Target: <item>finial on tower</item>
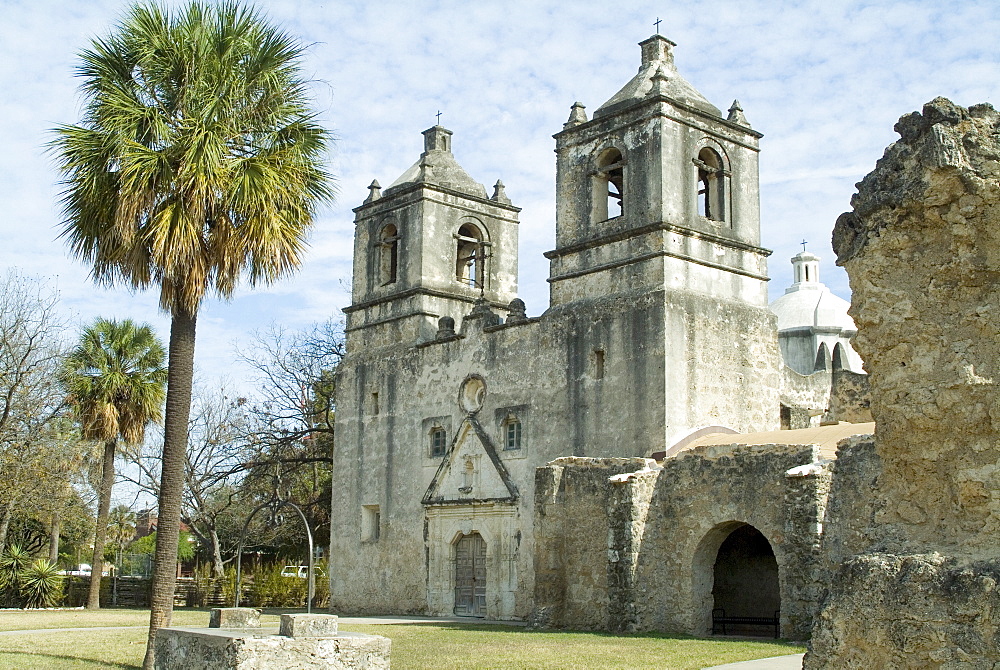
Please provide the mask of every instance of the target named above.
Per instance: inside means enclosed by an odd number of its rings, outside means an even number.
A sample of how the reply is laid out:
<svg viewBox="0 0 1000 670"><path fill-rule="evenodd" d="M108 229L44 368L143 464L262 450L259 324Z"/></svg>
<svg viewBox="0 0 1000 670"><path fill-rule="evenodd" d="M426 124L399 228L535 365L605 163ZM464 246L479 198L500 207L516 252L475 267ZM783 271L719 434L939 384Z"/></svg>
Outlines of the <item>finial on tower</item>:
<svg viewBox="0 0 1000 670"><path fill-rule="evenodd" d="M371 183L368 188L370 192L368 197L365 199L364 204L367 204L381 198L381 187L377 179L373 179Z"/></svg>
<svg viewBox="0 0 1000 670"><path fill-rule="evenodd" d="M743 112L743 110L738 100L734 100L728 111L729 112L727 120L734 123L744 126L749 127L749 124Z"/></svg>
<svg viewBox="0 0 1000 670"><path fill-rule="evenodd" d="M490 200L504 204L511 204L511 200L506 196L505 187L502 181L498 179L495 185L493 194Z"/></svg>
<svg viewBox="0 0 1000 670"><path fill-rule="evenodd" d="M650 90L651 95L668 95L667 84L669 80L662 63L658 65L656 70L652 77L652 86Z"/></svg>
<svg viewBox="0 0 1000 670"><path fill-rule="evenodd" d="M585 106L579 102L575 102L572 106L568 120L563 127L565 129L587 122L587 116L585 110Z"/></svg>

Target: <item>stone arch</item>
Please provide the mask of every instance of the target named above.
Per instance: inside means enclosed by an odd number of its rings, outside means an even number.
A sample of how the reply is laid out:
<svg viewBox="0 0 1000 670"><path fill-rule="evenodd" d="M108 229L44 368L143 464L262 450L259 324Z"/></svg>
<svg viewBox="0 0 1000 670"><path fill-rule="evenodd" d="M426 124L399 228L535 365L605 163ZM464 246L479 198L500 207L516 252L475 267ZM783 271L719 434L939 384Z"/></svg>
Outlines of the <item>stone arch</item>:
<svg viewBox="0 0 1000 670"><path fill-rule="evenodd" d="M483 222L473 217L463 217L454 236L456 241L455 270L455 277L458 282L477 288L485 288L488 274L486 268L486 263L488 256L487 249L490 245L489 232Z"/></svg>
<svg viewBox="0 0 1000 670"><path fill-rule="evenodd" d="M693 442L699 438L711 434L738 434L738 431L726 426L716 425L709 425L695 428L690 430L675 440L673 444L664 452L655 452L648 457L659 460L673 456L684 450Z"/></svg>
<svg viewBox="0 0 1000 670"><path fill-rule="evenodd" d="M693 157L696 173L696 210L699 215L709 220L728 223L732 223L730 176L731 176L730 161L725 149L714 139L704 138L697 146L697 153Z"/></svg>
<svg viewBox="0 0 1000 670"><path fill-rule="evenodd" d="M618 217L625 213L625 168L626 162L624 152L618 146L609 146L598 152L594 162L595 166L592 179L592 198L591 219L594 223Z"/></svg>
<svg viewBox="0 0 1000 670"><path fill-rule="evenodd" d="M850 368L845 348L841 342L838 342L834 347L832 357L832 369L836 371L839 370L846 370Z"/></svg>
<svg viewBox="0 0 1000 670"><path fill-rule="evenodd" d="M814 371L829 371L832 367L832 357L826 343L822 342L819 346L814 364Z"/></svg>
<svg viewBox="0 0 1000 670"><path fill-rule="evenodd" d="M781 569L771 541L756 527L744 522L734 520L718 524L709 530L699 543L694 554L692 568L692 598L693 634L708 635L712 629L712 610L718 607L725 608L727 616L752 616L773 617L776 611L781 610L782 591ZM717 576L720 570L730 570L726 580L717 584ZM762 628L758 631L766 635L771 631ZM748 631L755 634L758 629Z"/></svg>

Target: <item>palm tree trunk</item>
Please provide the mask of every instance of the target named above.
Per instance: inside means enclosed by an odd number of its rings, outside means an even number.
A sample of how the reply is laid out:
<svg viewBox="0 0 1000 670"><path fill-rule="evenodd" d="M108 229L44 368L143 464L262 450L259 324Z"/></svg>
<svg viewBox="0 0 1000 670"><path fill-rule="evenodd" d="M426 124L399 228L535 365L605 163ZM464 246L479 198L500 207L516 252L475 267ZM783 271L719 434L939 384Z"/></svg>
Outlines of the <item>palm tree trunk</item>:
<svg viewBox="0 0 1000 670"><path fill-rule="evenodd" d="M55 565L58 561L58 557L62 512L60 508L53 513L50 527L49 544L49 562Z"/></svg>
<svg viewBox="0 0 1000 670"><path fill-rule="evenodd" d="M100 609L100 589L103 570L103 558L107 535L108 519L115 475L115 466L114 461L116 450L116 440L107 440L105 446L102 461L102 477L100 486L98 510L96 523L93 555L87 609Z"/></svg>
<svg viewBox="0 0 1000 670"><path fill-rule="evenodd" d="M169 350L169 369L164 424L164 441L158 502L158 521L152 585L150 626L146 653L143 665L144 670L154 670L154 644L157 630L170 624L174 597L182 496L185 482L185 463L192 392L196 326L196 316L175 307L172 316Z"/></svg>

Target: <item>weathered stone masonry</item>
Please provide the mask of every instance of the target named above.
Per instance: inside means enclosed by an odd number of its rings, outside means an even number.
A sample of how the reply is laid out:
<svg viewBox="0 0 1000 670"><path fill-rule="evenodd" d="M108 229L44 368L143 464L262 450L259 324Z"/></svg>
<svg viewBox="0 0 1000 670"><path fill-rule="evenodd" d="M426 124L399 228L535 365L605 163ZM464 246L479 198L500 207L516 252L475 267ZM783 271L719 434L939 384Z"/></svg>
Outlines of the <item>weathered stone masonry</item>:
<svg viewBox="0 0 1000 670"><path fill-rule="evenodd" d="M817 605L821 578L817 573L821 527L830 480L829 466L815 465L819 453L812 447L774 445L743 447L733 445L688 453L666 460L660 469L651 461L600 459L560 459L538 470L535 501L536 525L535 622L549 626L625 631L663 630L702 635L710 633L713 604L713 570L720 546L735 529L748 524L764 535L773 549L777 564L783 636L804 639L808 634ZM808 466L801 474L786 474L798 466Z"/></svg>
<svg viewBox="0 0 1000 670"><path fill-rule="evenodd" d="M1000 568L1000 362L996 351L1000 336L1000 114L985 103L965 109L939 97L896 123L901 139L891 146L852 199L853 211L841 216L834 231L834 247L849 275L854 297L852 312L858 326L857 349L866 361L872 388L872 410L877 427L874 449L878 459L877 484L857 489L859 506L872 512L858 517L869 525L847 534L828 535L826 545L840 553L855 549L833 582L804 664L806 668L995 668L1000 661L1000 596L997 591Z"/></svg>

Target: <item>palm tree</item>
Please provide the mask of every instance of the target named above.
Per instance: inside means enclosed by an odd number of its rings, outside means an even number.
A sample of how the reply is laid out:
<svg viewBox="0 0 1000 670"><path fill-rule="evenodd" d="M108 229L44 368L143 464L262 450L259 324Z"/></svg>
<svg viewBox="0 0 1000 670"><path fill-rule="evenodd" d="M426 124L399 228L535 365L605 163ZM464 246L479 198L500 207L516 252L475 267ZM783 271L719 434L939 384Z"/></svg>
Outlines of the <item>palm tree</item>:
<svg viewBox="0 0 1000 670"><path fill-rule="evenodd" d="M148 325L137 325L129 319L119 322L99 318L83 330L79 343L67 357L63 372L63 380L79 421L82 438L103 442L102 469L89 594L87 609L100 608L100 587L111 497L115 476L114 460L119 439L135 446L143 441L147 424L161 421L167 371L165 365L166 353L162 344Z"/></svg>
<svg viewBox="0 0 1000 670"><path fill-rule="evenodd" d="M197 312L209 291L228 299L243 274L252 286L272 281L296 269L305 250L305 237L320 203L333 199L333 183L323 164L331 137L315 120L300 62L306 48L297 40L267 22L256 10L225 0L214 5L195 2L172 11L151 3L134 6L109 36L95 40L83 54L79 74L83 78L84 116L82 124L58 127L50 145L65 179L63 232L74 254L93 265L92 276L100 283L143 288L156 284L160 289L160 307L172 315L158 532L151 605L150 642L158 628L169 623L172 605L193 367ZM144 667L152 669L153 645L148 645Z"/></svg>

